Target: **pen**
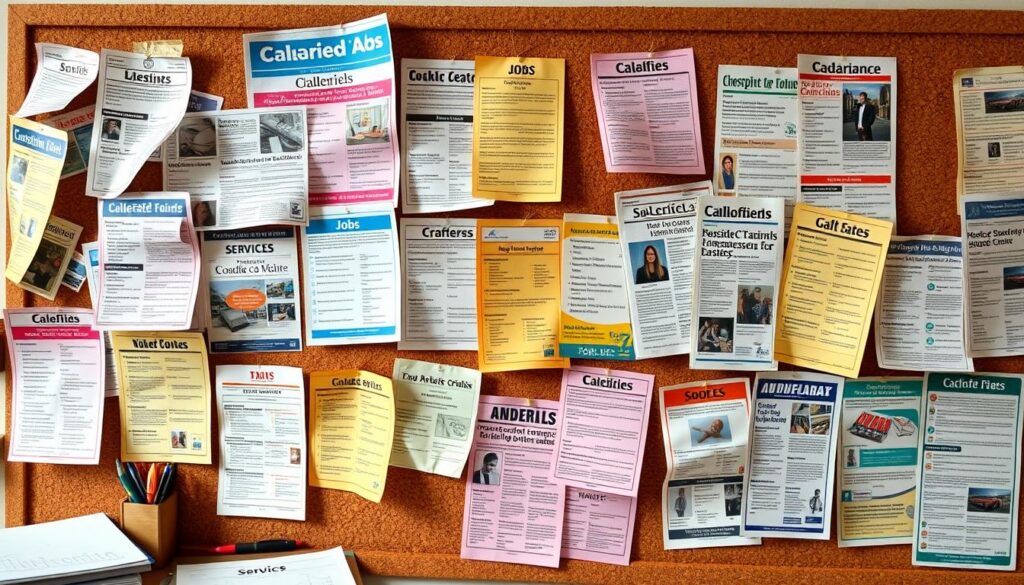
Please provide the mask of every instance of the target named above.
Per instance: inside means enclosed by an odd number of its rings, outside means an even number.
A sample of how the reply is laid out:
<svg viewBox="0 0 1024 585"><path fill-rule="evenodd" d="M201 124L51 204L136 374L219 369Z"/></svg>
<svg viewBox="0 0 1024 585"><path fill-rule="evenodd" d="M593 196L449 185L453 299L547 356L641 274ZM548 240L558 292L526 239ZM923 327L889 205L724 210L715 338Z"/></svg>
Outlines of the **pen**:
<svg viewBox="0 0 1024 585"><path fill-rule="evenodd" d="M127 474L131 481L137 493L141 496L140 503L145 503L145 485L142 480L137 467L130 462L125 462L123 466L127 469Z"/></svg>
<svg viewBox="0 0 1024 585"><path fill-rule="evenodd" d="M130 501L134 503L142 503L143 501L141 496L134 487L131 479L120 460L116 458L115 462L118 479L128 496Z"/></svg>
<svg viewBox="0 0 1024 585"><path fill-rule="evenodd" d="M251 543L242 543L222 545L214 547L210 551L216 554L240 554L272 552L289 552L306 545L302 540L265 540Z"/></svg>
<svg viewBox="0 0 1024 585"><path fill-rule="evenodd" d="M176 477L176 473L177 465L174 463L170 463L165 466L163 475L165 476L161 480L156 499L156 503L162 503L168 496L173 488L173 484Z"/></svg>
<svg viewBox="0 0 1024 585"><path fill-rule="evenodd" d="M149 468L146 483L146 499L148 504L154 504L155 502L158 490L158 474L157 470L159 464L153 463Z"/></svg>

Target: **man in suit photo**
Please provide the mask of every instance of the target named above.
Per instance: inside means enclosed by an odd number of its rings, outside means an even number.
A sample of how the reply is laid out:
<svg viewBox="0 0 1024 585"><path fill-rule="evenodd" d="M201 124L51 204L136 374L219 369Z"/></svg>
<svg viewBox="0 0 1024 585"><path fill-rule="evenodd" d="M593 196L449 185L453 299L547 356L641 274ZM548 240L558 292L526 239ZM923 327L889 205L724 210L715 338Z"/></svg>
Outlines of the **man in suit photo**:
<svg viewBox="0 0 1024 585"><path fill-rule="evenodd" d="M484 457L481 467L473 472L472 482L476 484L489 485L500 485L500 474L497 469L499 461L499 456L493 452L489 452Z"/></svg>
<svg viewBox="0 0 1024 585"><path fill-rule="evenodd" d="M876 112L875 108L868 99L866 92L861 91L857 97L857 106L854 112L854 122L856 126L859 141L873 141L872 127L876 118Z"/></svg>

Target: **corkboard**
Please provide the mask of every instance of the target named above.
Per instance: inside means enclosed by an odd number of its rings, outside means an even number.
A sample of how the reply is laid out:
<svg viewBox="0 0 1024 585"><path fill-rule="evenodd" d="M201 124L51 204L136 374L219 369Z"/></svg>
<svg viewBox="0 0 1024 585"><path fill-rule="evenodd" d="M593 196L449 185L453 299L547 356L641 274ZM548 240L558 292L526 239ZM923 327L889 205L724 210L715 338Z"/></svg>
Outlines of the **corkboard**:
<svg viewBox="0 0 1024 585"><path fill-rule="evenodd" d="M524 55L566 58L567 82L563 203L521 205L499 202L492 208L452 214L462 216L560 218L563 212L614 214L612 192L707 178L605 173L589 78L589 53L695 48L705 160L712 160L717 64L795 66L797 53L897 56L899 68L898 214L901 234L958 234L955 200L956 151L950 79L955 68L1021 64L1024 12L599 8L449 8L389 7L396 57L472 59L475 55ZM651 416L631 567L620 567L565 560L559 570L459 560L464 482L392 467L382 504L375 505L343 492L310 488L306 523L220 517L215 512L217 465L183 467L179 536L184 545L278 537L304 538L319 547L340 545L356 551L365 571L388 575L586 583L642 582L761 583L953 583L982 580L987 583L1020 583L1022 575L912 569L909 546L839 550L835 543L769 539L762 546L666 552L661 548L660 489L665 470L659 417ZM17 5L10 7L8 104L12 112L22 103L35 65L32 43L43 40L89 48L129 48L132 40L182 38L194 69L194 88L225 96L225 108L245 107L241 34L260 30L323 26L377 14L379 7L329 6L53 6ZM98 511L116 515L122 495L111 470L120 442L116 400L107 400L101 466L9 465L7 511L11 525L38 522ZM307 348L303 353L215 357L214 364L256 362L302 366L306 370L357 367L389 376L397 352L392 344L343 348ZM558 399L560 372L549 370L484 375L483 393ZM96 201L83 196L85 175L62 181L54 213L85 226L83 241L96 239ZM685 358L673 357L619 366L655 374L658 386L736 374L688 371ZM475 353L402 352L404 357L475 367ZM978 371L1023 371L1024 359L977 359ZM160 166L148 163L135 182L132 190L160 189ZM10 306L49 304L7 284ZM87 293L62 290L54 305L89 306ZM861 375L881 375L869 344ZM94 103L94 87L72 104L72 108Z"/></svg>

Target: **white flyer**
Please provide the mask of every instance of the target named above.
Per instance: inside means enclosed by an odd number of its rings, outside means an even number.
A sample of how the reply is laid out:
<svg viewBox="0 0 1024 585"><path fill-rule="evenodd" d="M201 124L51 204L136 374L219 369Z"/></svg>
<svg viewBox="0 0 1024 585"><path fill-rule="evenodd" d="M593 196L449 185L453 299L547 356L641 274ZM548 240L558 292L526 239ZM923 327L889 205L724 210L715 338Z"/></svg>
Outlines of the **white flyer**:
<svg viewBox="0 0 1024 585"><path fill-rule="evenodd" d="M744 491L741 535L818 540L829 540L835 475L834 471L838 432L837 425L844 384L844 378L819 373L789 371L773 373L758 373L755 380Z"/></svg>
<svg viewBox="0 0 1024 585"><path fill-rule="evenodd" d="M216 396L219 425L220 447L217 506L217 515L269 518L304 521L306 517L306 482L307 472L305 394L302 369L283 366L220 365L216 367Z"/></svg>
<svg viewBox="0 0 1024 585"><path fill-rule="evenodd" d="M1024 378L1021 374L980 374L926 373L925 378L925 405L918 449L916 516L912 562L916 566L1015 571L1017 567L1018 533L1021 496L1021 433L1024 428L1024 406L1021 401Z"/></svg>
<svg viewBox="0 0 1024 585"><path fill-rule="evenodd" d="M188 58L148 57L142 54L103 49L101 53L98 91L87 167L86 195L102 198L114 198L125 191L153 151L161 145L178 125L187 108L192 80L191 64Z"/></svg>
<svg viewBox="0 0 1024 585"><path fill-rule="evenodd" d="M35 43L37 67L36 72L26 97L19 110L13 116L22 118L65 109L76 96L95 81L99 68L99 55L91 51L62 45L46 43Z"/></svg>
<svg viewBox="0 0 1024 585"><path fill-rule="evenodd" d="M196 230L234 229L266 225L305 225L308 220L308 163L306 143L306 107L248 109L187 113L165 144L163 167L163 190L188 192L191 196L193 217Z"/></svg>
<svg viewBox="0 0 1024 585"><path fill-rule="evenodd" d="M66 132L68 140L67 150L60 178L62 179L85 172L89 158L89 154L95 111L95 105L91 105L62 114L46 118L42 123Z"/></svg>
<svg viewBox="0 0 1024 585"><path fill-rule="evenodd" d="M694 271L692 316L697 320L691 328L690 369L777 370L778 363L774 358L775 318L781 270L783 262L785 201L777 198L731 197L706 196L699 199L697 217L698 243Z"/></svg>
<svg viewBox="0 0 1024 585"><path fill-rule="evenodd" d="M1024 313L1021 309L1024 299L1024 196L1018 193L999 195L965 195L961 200L960 217L964 252L965 335L968 355L972 357L990 357L1024 355Z"/></svg>
<svg viewBox="0 0 1024 585"><path fill-rule="evenodd" d="M202 233L202 256L204 263L206 290L200 294L208 294L209 323L207 330L210 353L233 353L301 351L302 341L300 315L298 258L295 227L268 227L237 230L207 231Z"/></svg>
<svg viewBox="0 0 1024 585"><path fill-rule="evenodd" d="M435 213L476 208L493 205L495 200L474 198L472 194L472 159L474 61L415 59L401 59L402 141L402 210L404 214Z"/></svg>
<svg viewBox="0 0 1024 585"><path fill-rule="evenodd" d="M176 570L176 585L352 585L356 584L341 547L327 550L268 558L199 564L178 564Z"/></svg>
<svg viewBox="0 0 1024 585"><path fill-rule="evenodd" d="M476 244L477 223L475 219L439 218L405 218L400 221L402 274L403 284L402 338L398 343L398 350L456 350L477 351Z"/></svg>
<svg viewBox="0 0 1024 585"><path fill-rule="evenodd" d="M94 311L98 304L99 278L99 242L94 242L81 243L82 252L85 259L86 273L86 278L91 304ZM105 365L104 393L106 397L118 396L118 381L115 362L109 332L103 330L102 335L104 347Z"/></svg>
<svg viewBox="0 0 1024 585"><path fill-rule="evenodd" d="M448 365L399 358L395 360L392 378L394 385L395 412L396 420L390 461L390 465L456 478L461 477L471 446L476 420L482 374L477 370Z"/></svg>
<svg viewBox="0 0 1024 585"><path fill-rule="evenodd" d="M306 345L340 345L396 342L399 338L398 325L401 321L402 289L399 270L398 240L393 207L386 204L382 206L365 206L355 210L342 206L312 207L309 225L302 230L302 248L304 252L303 275L305 305Z"/></svg>
<svg viewBox="0 0 1024 585"><path fill-rule="evenodd" d="M745 490L744 482L748 445L748 420L750 416L750 391L747 377L722 380L693 382L659 389L659 406L667 466L667 471L662 490L662 519L664 548L668 550L760 544L760 538L741 536L740 523Z"/></svg>
<svg viewBox="0 0 1024 585"><path fill-rule="evenodd" d="M962 242L960 237L923 235L919 236L891 236L874 316L874 336L878 366L886 369L918 371L974 371L973 360L967 355L964 334L964 279Z"/></svg>
<svg viewBox="0 0 1024 585"><path fill-rule="evenodd" d="M716 111L716 130L714 180L717 195L782 198L785 202L785 229L787 234L794 203L797 199L798 147L797 135L798 115L797 69L730 65L718 65L718 99Z"/></svg>
<svg viewBox="0 0 1024 585"><path fill-rule="evenodd" d="M837 537L840 547L853 547L911 543L915 522L916 473L918 462L918 440L922 433L921 416L923 393L923 378L859 378L845 380L841 414L838 473Z"/></svg>
<svg viewBox="0 0 1024 585"><path fill-rule="evenodd" d="M710 180L689 184L615 193L615 203L625 269L636 360L688 353L690 344L690 317L695 249L697 244L697 201L700 196L714 194Z"/></svg>
<svg viewBox="0 0 1024 585"><path fill-rule="evenodd" d="M311 205L378 203L397 204L400 164L397 136L395 72L387 14L381 14L358 21L336 26L243 34L243 50L248 107L262 108L307 105L309 119L309 190Z"/></svg>
<svg viewBox="0 0 1024 585"><path fill-rule="evenodd" d="M815 206L840 210L896 223L896 163L897 63L894 57L848 57L799 54L798 59L799 81L799 201Z"/></svg>
<svg viewBox="0 0 1024 585"><path fill-rule="evenodd" d="M189 96L188 104L186 107L186 113L193 112L203 112L218 111L222 109L224 98L220 96L209 94L195 90L191 90ZM162 162L164 158L165 143L159 146L148 158L146 162Z"/></svg>
<svg viewBox="0 0 1024 585"><path fill-rule="evenodd" d="M199 246L192 223L188 193L146 192L126 194L116 199L99 201L99 288L96 306L96 324L99 329L122 331L172 331L189 329L192 323L200 275Z"/></svg>
<svg viewBox="0 0 1024 585"><path fill-rule="evenodd" d="M104 399L101 374L104 366L103 348L99 332L93 329L93 314L90 309L70 308L23 308L4 311L8 349L11 361L12 387L11 433L8 460L14 462L77 464L97 464L99 460L103 422Z"/></svg>

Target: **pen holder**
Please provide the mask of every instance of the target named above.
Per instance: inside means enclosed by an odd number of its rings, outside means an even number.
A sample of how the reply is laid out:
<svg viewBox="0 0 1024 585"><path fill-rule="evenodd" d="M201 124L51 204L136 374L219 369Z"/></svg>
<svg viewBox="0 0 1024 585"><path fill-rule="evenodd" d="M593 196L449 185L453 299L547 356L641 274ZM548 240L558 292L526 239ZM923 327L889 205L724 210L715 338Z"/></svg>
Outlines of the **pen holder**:
<svg viewBox="0 0 1024 585"><path fill-rule="evenodd" d="M174 554L176 545L177 505L177 492L172 492L161 504L147 504L133 503L127 500L122 502L121 519L121 528L135 543L154 559L154 568L164 566Z"/></svg>

